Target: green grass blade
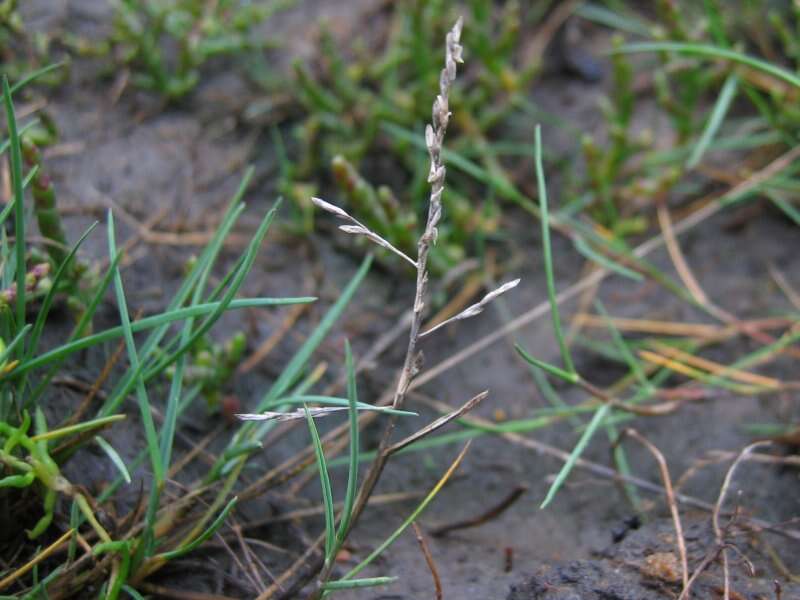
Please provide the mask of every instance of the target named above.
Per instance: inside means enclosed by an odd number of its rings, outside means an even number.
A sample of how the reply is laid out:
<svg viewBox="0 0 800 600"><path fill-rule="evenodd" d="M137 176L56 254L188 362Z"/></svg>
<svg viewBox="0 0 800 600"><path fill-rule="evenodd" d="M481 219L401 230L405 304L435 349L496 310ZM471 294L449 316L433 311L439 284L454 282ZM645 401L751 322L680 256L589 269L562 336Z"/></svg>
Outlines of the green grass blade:
<svg viewBox="0 0 800 600"><path fill-rule="evenodd" d="M53 278L52 284L39 309L27 353L27 360L30 360L34 355L50 309L54 301L62 279L71 268L73 260L78 250L90 233L94 230L98 223L94 222L84 233L70 251L64 260L59 266Z"/></svg>
<svg viewBox="0 0 800 600"><path fill-rule="evenodd" d="M125 327L117 326L98 333L69 342L43 354L20 366L19 371L26 372L49 364L86 348L110 341L124 335ZM144 318L130 324L132 332L136 333L166 325L192 317L213 313L219 308L222 302L210 302L179 309L153 316ZM303 303L309 303L317 300L313 297L299 297L282 299L262 298L233 300L228 306L229 310L246 308L279 306Z"/></svg>
<svg viewBox="0 0 800 600"><path fill-rule="evenodd" d="M627 453L622 445L618 444L612 449L612 455L618 472L623 476L630 477L633 475L628 458ZM644 513L643 502L636 486L628 482L622 484L626 497L636 513ZM606 420L606 430L608 439L610 444L614 444L619 439L620 433L614 422L613 417Z"/></svg>
<svg viewBox="0 0 800 600"><path fill-rule="evenodd" d="M359 445L358 400L356 378L352 352L349 340L345 340L345 366L347 373L347 393L349 404L349 428L350 436L348 480L342 514L336 538L337 546L343 543L350 525L352 509L357 491L359 459Z"/></svg>
<svg viewBox="0 0 800 600"><path fill-rule="evenodd" d="M345 580L327 582L322 586L325 591L332 591L370 587L385 585L395 582L399 578L396 576L384 576L380 577L366 578L361 579Z"/></svg>
<svg viewBox="0 0 800 600"><path fill-rule="evenodd" d="M796 87L800 87L800 76L783 68L766 61L728 49L709 45L679 42L644 42L625 45L613 51L615 53L671 52L714 59L721 59L739 63L771 75Z"/></svg>
<svg viewBox="0 0 800 600"><path fill-rule="evenodd" d="M686 164L686 168L690 170L695 168L699 163L702 157L708 149L712 141L723 121L736 95L738 87L738 77L734 74L730 74L725 81L706 125Z"/></svg>
<svg viewBox="0 0 800 600"><path fill-rule="evenodd" d="M339 318L368 272L372 262L372 255L368 255L362 262L358 270L338 299L303 345L293 357L276 381L258 405L258 409L285 394L292 382L296 380L298 375L316 349Z"/></svg>
<svg viewBox="0 0 800 600"><path fill-rule="evenodd" d="M181 354L175 362L175 368L172 378L166 404L166 408L160 436L160 451L162 466L165 471L169 471L174 440L181 394L183 389L183 384L184 372L186 364L186 354ZM188 323L184 326L182 338L187 340L192 325Z"/></svg>
<svg viewBox="0 0 800 600"><path fill-rule="evenodd" d="M335 520L333 499L330 479L321 441L313 418L305 406L306 419L313 444L319 472L323 498L325 521L325 561L327 565L333 558L333 554L335 539L334 520Z"/></svg>
<svg viewBox="0 0 800 600"><path fill-rule="evenodd" d="M730 45L725 32L725 27L724 20L721 9L716 0L704 0L704 6L709 30L715 43L719 46L726 47Z"/></svg>
<svg viewBox="0 0 800 600"><path fill-rule="evenodd" d="M33 127L39 124L39 119L33 119L27 123L23 126L18 129L18 135L21 139L25 133ZM11 140L7 139L0 143L0 155L6 152L10 146L10 141ZM1 215L6 215L6 209L4 209ZM5 219L5 216L3 216L0 220L1 221ZM10 202L6 206L7 209L10 204Z"/></svg>
<svg viewBox="0 0 800 600"><path fill-rule="evenodd" d="M158 557L165 560L172 560L190 553L214 535L222 525L227 517L238 501L238 497L233 497L224 508L218 516L208 528L200 535L191 542L180 548L168 552L160 553Z"/></svg>
<svg viewBox="0 0 800 600"><path fill-rule="evenodd" d="M442 477L404 522L382 543L360 563L339 580L341 581L348 580L352 578L360 572L385 551L405 530L409 525L417 519L444 486L449 479L461 463L470 445L469 441Z"/></svg>
<svg viewBox="0 0 800 600"><path fill-rule="evenodd" d="M277 399L286 394L291 386L297 379L313 353L339 318L357 290L369 270L373 259L369 254L363 261L360 267L337 300L286 366L257 406L255 412L263 412L266 406L272 405ZM253 423L245 423L229 443L229 447L240 446L244 441L261 439L275 424L267 422L256 427ZM206 477L206 482L215 481L219 476L230 472L236 468L236 464L220 458L211 469ZM236 460L242 461L247 458L243 456Z"/></svg>
<svg viewBox="0 0 800 600"><path fill-rule="evenodd" d="M765 190L765 194L774 205L778 208L797 225L800 226L800 211L781 195L771 190Z"/></svg>
<svg viewBox="0 0 800 600"><path fill-rule="evenodd" d="M591 247L581 235L574 238L574 246L576 250L586 258L594 262L600 266L632 280L639 282L643 281L643 276L639 273L603 255L591 248Z"/></svg>
<svg viewBox="0 0 800 600"><path fill-rule="evenodd" d="M114 272L123 256L119 253L110 263L107 271L100 283L95 290L93 296L67 340L61 349L75 342L80 342L79 337L83 335L90 323L92 318L112 281ZM70 352L59 355L48 352L38 356L24 364L20 372L24 373L39 366L49 366L48 370L34 390L29 394L28 401L29 405L35 405L48 387L63 361ZM53 350L58 351L59 347ZM120 327L120 336L122 331Z"/></svg>
<svg viewBox="0 0 800 600"><path fill-rule="evenodd" d="M245 173L216 231L209 244L205 247L168 305L166 312L182 307L191 294L208 276L215 262L224 241L244 209L242 199L252 176L253 170L251 166ZM168 331L168 324L163 324L152 331L142 345L140 353L144 360L149 360L153 353L157 351L159 344ZM135 374L129 371L117 385L100 412L111 412L114 408L113 404L118 403L131 387Z"/></svg>
<svg viewBox="0 0 800 600"><path fill-rule="evenodd" d="M644 23L637 18L629 17L618 12L596 4L590 3L585 3L577 6L574 12L575 15L592 22L614 29L646 37L650 37L651 31L647 23Z"/></svg>
<svg viewBox="0 0 800 600"><path fill-rule="evenodd" d="M544 510L552 501L558 491L565 481L588 444L588 443L609 412L610 408L610 404L603 404L595 413L592 419L582 434L572 452L562 467L548 491L544 500L540 506Z"/></svg>
<svg viewBox="0 0 800 600"><path fill-rule="evenodd" d="M0 365L4 365L4 364L16 349L18 346L22 344L26 336L33 326L30 324L26 324L11 342L0 354Z"/></svg>
<svg viewBox="0 0 800 600"><path fill-rule="evenodd" d="M127 585L123 585L122 590L126 592L134 600L145 600L145 597L141 595L141 594L131 587Z"/></svg>
<svg viewBox="0 0 800 600"><path fill-rule="evenodd" d="M120 473L127 484L131 484L131 478L127 468L123 460L116 450L105 440L100 436L95 436L94 440L106 454Z"/></svg>
<svg viewBox="0 0 800 600"><path fill-rule="evenodd" d="M554 331L559 346L562 359L568 373L575 374L575 368L562 330L561 323L556 295L550 236L548 205L546 185L544 177L542 159L541 126L537 125L535 131L535 167L538 185L538 190L540 206L540 218L542 234L542 239L547 286Z"/></svg>
<svg viewBox="0 0 800 600"><path fill-rule="evenodd" d="M227 310L251 269L266 234L281 203L280 198L262 221L247 248L244 259L224 295L215 309L188 338L181 343L178 349L163 359L161 363L165 366L172 363L177 357L183 354L203 335L214 325L222 314Z"/></svg>
<svg viewBox="0 0 800 600"><path fill-rule="evenodd" d="M597 298L595 305L598 312L603 318L605 323L611 334L613 342L617 347L621 355L635 377L645 389L650 389L652 386L640 364L636 359L628 344L625 341L618 329L610 318L604 306L601 301Z"/></svg>
<svg viewBox="0 0 800 600"><path fill-rule="evenodd" d="M100 428L123 420L127 417L123 414L119 414L84 421L74 424L50 430L43 434L38 434L30 438L35 441L44 440L54 440L62 438L66 436L79 434L90 430Z"/></svg>
<svg viewBox="0 0 800 600"><path fill-rule="evenodd" d="M33 81L40 77L60 68L66 64L64 60L60 62L51 64L34 71L15 83L10 89L12 95Z"/></svg>
<svg viewBox="0 0 800 600"><path fill-rule="evenodd" d="M160 450L164 469L168 470L170 464L180 403L180 399L183 388L183 379L186 362L186 353L179 353L174 364L175 369L172 379L165 412L160 441L161 445ZM221 247L221 245L213 252L208 254L206 261L207 266L199 271L199 276L192 295L191 305L195 306L199 304L206 287L208 278L211 273L211 266ZM191 317L184 322L180 336L180 346L186 348L190 347L195 318ZM252 166L246 172L240 184L239 190L234 198L241 198L248 186L253 173ZM240 268L240 261L238 261L231 273L236 273ZM228 282L227 275L219 286L226 286ZM216 290L210 297L216 298ZM244 254L239 260L244 261Z"/></svg>
<svg viewBox="0 0 800 600"><path fill-rule="evenodd" d="M162 486L164 479L164 471L160 460L158 440L148 397L143 380L139 376L136 383L136 394L141 418L144 426L145 436L153 474L155 486ZM116 298L126 347L131 367L135 372L141 367L134 339L122 280L118 267L113 275ZM116 257L117 251L113 214L109 209L108 214L108 235L109 255L112 259Z"/></svg>
<svg viewBox="0 0 800 600"><path fill-rule="evenodd" d="M515 344L515 348L522 358L531 364L561 379L574 384L578 382L578 375L575 373L570 373L560 368L540 360L532 356L523 348L519 344Z"/></svg>
<svg viewBox="0 0 800 600"><path fill-rule="evenodd" d="M16 294L16 328L21 329L25 323L26 292L25 288L26 270L25 263L26 245L25 222L25 212L23 186L23 173L21 149L14 106L7 76L3 76L3 94L10 145L10 168L12 180L12 189L15 206L15 273L17 289ZM20 357L24 356L24 346L20 352Z"/></svg>

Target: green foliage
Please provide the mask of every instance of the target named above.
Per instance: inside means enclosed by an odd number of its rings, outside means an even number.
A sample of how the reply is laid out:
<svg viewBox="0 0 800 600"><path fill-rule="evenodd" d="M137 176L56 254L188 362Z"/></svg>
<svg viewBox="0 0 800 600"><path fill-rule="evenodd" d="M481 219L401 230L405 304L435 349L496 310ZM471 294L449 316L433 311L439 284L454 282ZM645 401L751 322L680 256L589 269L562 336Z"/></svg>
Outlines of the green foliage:
<svg viewBox="0 0 800 600"><path fill-rule="evenodd" d="M218 411L225 386L229 383L242 359L246 348L246 337L244 333L239 331L223 342L214 342L206 336L201 337L190 350L187 355L187 364L183 370L183 378L186 383L200 385L202 394L206 400L209 410ZM166 371L169 378L174 378L176 374L176 368L172 367Z"/></svg>
<svg viewBox="0 0 800 600"><path fill-rule="evenodd" d="M800 12L794 7L777 17L775 11L761 11L739 19L737 11L714 0L692 3L663 0L657 3L657 25L634 13L610 15L598 6L588 5L579 11L582 16L621 30L613 41L612 63L613 93L602 104L609 137L603 145L589 135L583 135L582 142L591 197L582 205L591 207L591 216L614 237L623 238L647 229L649 219L640 207L647 202L661 199L682 186L686 176L698 167L701 159L713 148L716 137L725 131L724 122L733 102L747 97L749 106L743 110L758 115L760 122L756 127L769 129L781 135L785 144L792 145L800 132L800 120L795 102L786 100L797 96L799 79L789 69L745 52L745 41L751 37L755 47L764 47L763 41L772 37L780 41L787 56L792 58L798 45L797 38L786 33L800 27ZM636 75L650 79L657 103L671 126L655 140L653 131L645 128L635 138L630 129L632 120L649 100L646 95L634 93L633 80ZM665 161L653 159L665 155L664 145L685 149L684 162L673 159ZM634 67L630 56L634 54L648 53ZM744 14L757 3L736 3ZM648 41L624 42L623 34L636 40L645 37ZM585 192L580 181L573 193L577 196ZM733 46L730 40L742 40Z"/></svg>
<svg viewBox="0 0 800 600"><path fill-rule="evenodd" d="M167 310L132 323L129 317L112 214L108 215L109 268L87 291L85 308L72 334L64 341L49 339L47 351L38 347L49 324L50 310L76 275L76 253L81 243L95 230L92 226L74 246L63 251L67 241L56 210L54 190L45 177L40 153L17 124L11 87L4 78L3 94L9 138L3 149L9 156L13 196L0 215L0 438L0 496L4 502L18 502L21 492L41 495L41 513L27 535L33 540L49 534L59 498L73 504L73 528L87 522L96 535L94 555L111 555L115 565L104 587L103 598L116 599L130 578L193 550L217 531L235 504L229 499L207 528L184 540L169 536L170 524L158 526L166 475L169 469L177 418L207 385L218 386L228 376L242 354L245 340L238 334L219 347L206 345L208 331L228 309L309 302L314 298L235 299L253 263L275 213L273 208L262 220L246 250L217 287L206 291L206 284L223 242L243 211L242 200L251 171L224 215L214 238L195 261ZM145 455L149 457L149 470L154 482L149 491L143 526L127 533L107 530L97 512L98 501L63 476L63 466L85 443L96 440L126 482L130 480L128 465L114 446L96 434L125 417L117 411L130 392L135 392L145 433ZM82 350L122 337L128 352L128 366L95 417L83 418L78 414L55 429L48 428L42 407L48 395L48 385L67 359ZM113 282L121 325L87 336L96 310ZM193 380L184 368L192 350L198 353L209 349L222 362L204 381ZM154 389L168 369L173 377L163 429L156 430L151 401ZM48 239L58 238L61 252L47 255L28 237L31 218L39 218L39 226ZM71 581L74 575L55 569L47 583ZM3 519L3 531L17 529L25 522ZM10 244L6 232L6 220L14 220L14 243ZM183 320L183 328L170 336L170 323ZM141 342L134 337L137 332L150 332Z"/></svg>
<svg viewBox="0 0 800 600"><path fill-rule="evenodd" d="M20 33L23 28L23 23L20 15L17 9L17 0L3 0L0 3L0 47L5 48L8 44L11 37Z"/></svg>
<svg viewBox="0 0 800 600"><path fill-rule="evenodd" d="M428 202L428 163L426 153L412 150L409 142L394 135L388 126L414 131L412 136L423 140L421 126L429 119L432 96L437 88L440 66L436 58L444 34L457 16L454 4L442 1L405 0L394 4L389 17L388 38L377 53L363 40L358 40L343 50L323 29L319 64L295 63L295 83L299 99L307 114L295 131L300 144L298 161L291 175L293 186L308 187L323 171L331 173L344 199L348 210L368 218L370 227L402 251L413 254L420 224L418 220ZM508 179L486 136L510 124L515 114L541 64L523 57L520 29L524 21L534 17L535 9L523 9L518 1L506 1L498 11L490 0L470 0L465 17L464 43L469 52L468 77L473 83L468 87L456 83L450 102L463 108L456 115L449 137L450 152L474 157L491 176L503 180ZM439 243L432 257L434 269L439 270L463 260L465 246L476 237L491 236L497 232L499 214L491 197L476 203L476 180L452 174L443 198L448 217L440 229Z"/></svg>
<svg viewBox="0 0 800 600"><path fill-rule="evenodd" d="M203 0L115 0L114 34L109 41L117 60L131 67L134 73L134 83L142 88L154 91L169 101L175 101L185 96L198 85L201 69L207 61L220 56L235 56L261 50L268 44L256 34L256 28L277 10L289 3L285 0L254 2L243 0L230 0L210 3Z"/></svg>

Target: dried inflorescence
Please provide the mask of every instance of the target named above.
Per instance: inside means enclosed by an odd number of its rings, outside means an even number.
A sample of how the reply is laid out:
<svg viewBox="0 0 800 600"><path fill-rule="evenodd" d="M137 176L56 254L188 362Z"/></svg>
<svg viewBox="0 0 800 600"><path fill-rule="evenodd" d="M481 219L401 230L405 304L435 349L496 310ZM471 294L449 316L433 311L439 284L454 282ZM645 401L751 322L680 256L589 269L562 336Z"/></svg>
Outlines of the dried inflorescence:
<svg viewBox="0 0 800 600"><path fill-rule="evenodd" d="M443 323L422 334L421 327L426 303L428 276L427 263L430 250L437 240L438 232L437 227L442 217L442 201L446 172L442 159L443 142L451 114L449 110L449 92L457 73L457 64L462 62L462 48L459 43L463 21L459 19L447 35L445 65L441 72L439 91L432 106L432 122L426 127L425 139L431 163L428 178L431 188L426 226L417 243L417 259L413 260L341 208L318 198L312 198L312 202L318 207L350 223L339 228L346 233L362 236L400 256L416 268L417 276L406 357L391 402L392 409L396 410L402 407L411 383L422 367L422 355L416 348L420 338L449 323L480 314L488 303L501 294L517 286L519 279L509 282L486 294L480 301ZM439 429L450 421L467 413L487 396L487 392L481 392L455 412L440 418L400 442L392 443L394 421L391 417L382 437L376 457L365 476L348 521L348 530L356 523L375 487L390 456L400 449ZM319 586L312 598L318 598L331 573L331 565L326 561L318 578Z"/></svg>
<svg viewBox="0 0 800 600"><path fill-rule="evenodd" d="M374 243L396 254L417 268L417 262L412 259L385 239L339 207L334 205L319 198L313 197L311 199L312 203L321 209L351 223L351 225L342 225L338 228L343 232L355 235L360 235L365 237Z"/></svg>

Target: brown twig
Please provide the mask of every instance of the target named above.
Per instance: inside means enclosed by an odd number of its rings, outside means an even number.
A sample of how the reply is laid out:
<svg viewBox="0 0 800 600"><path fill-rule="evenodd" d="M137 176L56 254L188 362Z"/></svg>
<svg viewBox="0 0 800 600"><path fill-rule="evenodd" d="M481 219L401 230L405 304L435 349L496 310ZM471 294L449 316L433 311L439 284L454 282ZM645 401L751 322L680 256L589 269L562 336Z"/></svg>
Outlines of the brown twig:
<svg viewBox="0 0 800 600"><path fill-rule="evenodd" d="M694 300L699 304L703 305L712 310L718 310L715 306L711 305L707 296L695 277L687 262L678 242L673 229L672 221L667 204L665 194L659 194L657 200L657 216L667 250L677 273Z"/></svg>
<svg viewBox="0 0 800 600"><path fill-rule="evenodd" d="M274 516L247 522L241 526L243 530L254 529L281 522L292 521L305 518L324 515L325 508L322 504L314 506L295 510ZM368 505L371 506L382 505L418 499L425 494L421 491L415 491L411 492L402 492L373 495L370 499ZM343 506L343 502L338 502L333 505L336 512L340 511Z"/></svg>
<svg viewBox="0 0 800 600"><path fill-rule="evenodd" d="M421 531L416 522L412 522L412 526L418 543L423 554L426 563L431 573L434 582L435 596L436 600L443 600L443 591L439 574L429 547Z"/></svg>
<svg viewBox="0 0 800 600"><path fill-rule="evenodd" d="M717 544L721 549L723 562L724 586L723 600L730 600L729 564L722 529L719 523L720 513L726 497L735 471L741 462L754 450L759 447L771 445L770 441L759 441L745 447L736 458L727 472L720 490L720 492L712 514L712 522Z"/></svg>
<svg viewBox="0 0 800 600"><path fill-rule="evenodd" d="M672 486L671 479L666 461L660 450L646 438L633 428L626 428L612 446L617 447L625 437L631 437L640 443L651 453L658 463L667 501L671 514L676 533L676 542L681 563L682 575L682 580L684 588L688 586L688 566L686 545L674 490Z"/></svg>
<svg viewBox="0 0 800 600"><path fill-rule="evenodd" d="M781 271L772 263L768 263L768 269L775 282L796 310L800 310L800 294L792 286Z"/></svg>
<svg viewBox="0 0 800 600"><path fill-rule="evenodd" d="M236 600L235 598L228 596L183 590L174 589L165 586L147 583L140 584L141 589L147 593L157 595L158 597L176 600Z"/></svg>
<svg viewBox="0 0 800 600"><path fill-rule="evenodd" d="M249 569L250 579L254 584L259 593L267 588L266 586L261 578L257 567L253 558L253 553L249 547L242 534L241 526L235 524L232 529L244 556L247 566L246 573ZM221 538L221 543L226 546L225 538Z"/></svg>
<svg viewBox="0 0 800 600"><path fill-rule="evenodd" d="M479 526L500 516L518 500L529 488L524 485L518 485L498 504L479 516L439 526L429 530L432 537L441 537L453 531Z"/></svg>

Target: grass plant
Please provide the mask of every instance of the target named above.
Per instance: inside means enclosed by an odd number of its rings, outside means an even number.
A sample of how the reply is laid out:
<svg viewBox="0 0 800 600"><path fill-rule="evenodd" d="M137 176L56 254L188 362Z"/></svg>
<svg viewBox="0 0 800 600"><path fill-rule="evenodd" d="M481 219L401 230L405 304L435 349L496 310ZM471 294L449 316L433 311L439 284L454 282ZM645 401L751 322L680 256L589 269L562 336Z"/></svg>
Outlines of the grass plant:
<svg viewBox="0 0 800 600"><path fill-rule="evenodd" d="M464 41L472 66L455 78L463 59L462 24L450 2L396 2L382 14L390 33L379 54L356 43L342 52L331 33L322 31L320 65L295 64L293 89L304 114L292 124L298 143L283 147L282 128L272 129L284 189L302 208L302 233L323 213L363 249L372 244L380 261L415 277L402 365L389 391L370 399L358 385L360 364L345 339L340 387L323 387L314 361L319 349L341 320L375 262L371 253L247 412L238 413L213 454L208 439L184 454L175 449L196 402L218 406L249 347L243 333L220 335L217 324L228 311L310 304L316 297L241 297L243 286L261 253L282 201L261 215L244 249L230 262L220 258L242 216L256 170L249 167L208 243L201 249L163 310L135 317L112 210L105 215L106 268L96 272L81 249L104 229L93 224L74 241L62 222L46 153L47 119L18 118L18 105L26 88L59 68L51 65L2 86L6 131L0 150L8 162L9 198L0 212L0 504L0 538L18 538L14 562L0 570L0 592L15 598L80 598L89 588L99 598L147 597L161 572L218 541L241 537L241 506L290 482L319 481L320 530L271 582L250 581L259 600L303 592L312 600L351 590L391 585L399 576L375 561L421 516L463 463L471 441L492 435L562 461L539 505L553 506L576 468L620 480L635 512L647 513L639 492L664 492L680 532L679 506L706 503L674 492L663 455L630 426L724 394L736 398L768 398L797 389L797 382L761 369L797 356L799 306L789 283L773 277L795 308L763 319L735 315L709 294L680 245L679 235L723 211L767 206L800 224L796 203L800 80L799 10L760 16L782 60L759 55L756 34L716 3L657 2L654 14L639 14L633 5L611 2L543 3L543 10L510 1L469 0ZM174 103L198 86L204 63L217 56L237 57L263 49L253 30L283 3L117 0L113 49L139 85ZM605 135L578 132L568 153L583 162L545 152L539 108L528 94L543 69L544 49L568 19L581 19L616 30L610 41L611 94L598 107ZM479 301L461 298L455 309L432 320L438 275L463 264L469 250L492 250L508 218L538 221L546 302L514 318L498 299L521 281L490 285ZM420 413L410 393L506 336L512 336L533 397L539 391L550 405L530 407L525 416L493 422L470 413L489 393L472 391L460 407L419 395L440 416L400 437L398 420L415 423ZM394 531L346 570L338 562L394 456L455 445L464 446ZM694 321L621 317L598 300L600 283L607 277L625 277L631 285L651 286L676 298ZM425 340L482 313L492 303L499 306L503 326L430 367L422 364ZM73 415L56 415L53 386L88 352L109 352L119 348ZM90 490L64 475L90 444L99 448L117 476L101 490ZM553 247L556 236L564 237L585 260L585 277L562 291ZM664 486L637 476L621 438L634 437L658 458ZM263 470L259 456L294 428L305 428L308 444L280 463ZM669 127L665 141L635 132L644 89ZM520 327L549 315L554 345L549 355L530 352ZM22 28L13 1L0 2L0 41ZM62 340L49 332L59 304L72 306L76 323ZM593 381L587 357L601 357L620 371L610 386ZM540 442L530 433L558 425L569 427L558 448ZM328 171L343 202L328 202L308 193L322 186ZM752 430L792 441L798 428L763 423ZM591 444L605 444L612 452L613 468L589 461ZM121 448L116 428L139 426L141 445ZM118 326L99 327L101 305L114 304ZM377 447L368 450L361 430L378 421ZM647 256L661 246L672 264L666 269ZM557 170L562 184L550 195L544 173ZM564 302L573 297L580 303L567 324ZM728 361L709 352L732 347L740 352ZM117 515L140 480L139 499ZM684 593L692 580L682 554ZM490 251L479 266L490 280ZM734 165L726 174L714 166L721 159ZM435 59L445 38L445 68ZM202 474L189 467L204 457ZM533 43L523 33L537 24ZM377 159L391 163L389 178Z"/></svg>

